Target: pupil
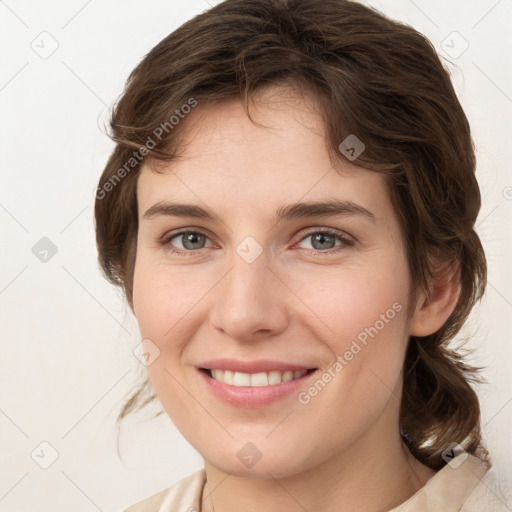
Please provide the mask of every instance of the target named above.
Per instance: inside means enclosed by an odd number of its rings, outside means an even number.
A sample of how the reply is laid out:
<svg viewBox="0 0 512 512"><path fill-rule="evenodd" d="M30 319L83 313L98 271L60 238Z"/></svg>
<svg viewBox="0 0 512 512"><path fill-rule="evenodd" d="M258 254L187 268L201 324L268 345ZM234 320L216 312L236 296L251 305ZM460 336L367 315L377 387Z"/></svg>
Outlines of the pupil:
<svg viewBox="0 0 512 512"><path fill-rule="evenodd" d="M326 239L331 239L332 241L332 237L329 235L324 233L320 233L315 236L314 239L315 242L320 242L320 244L324 244ZM320 245L320 247L314 247L316 248L325 249L325 245ZM315 246L315 243L312 244Z"/></svg>
<svg viewBox="0 0 512 512"><path fill-rule="evenodd" d="M197 241L204 235L192 233L184 237L184 247L188 248L189 249L194 249L193 245L199 242ZM192 247L188 246L192 244Z"/></svg>

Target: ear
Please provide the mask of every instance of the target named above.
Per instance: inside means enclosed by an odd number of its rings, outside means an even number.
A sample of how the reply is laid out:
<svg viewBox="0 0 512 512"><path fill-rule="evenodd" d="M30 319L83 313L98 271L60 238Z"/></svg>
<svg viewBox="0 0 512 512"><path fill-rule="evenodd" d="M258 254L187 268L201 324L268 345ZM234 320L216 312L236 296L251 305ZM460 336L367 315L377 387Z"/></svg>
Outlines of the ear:
<svg viewBox="0 0 512 512"><path fill-rule="evenodd" d="M416 305L416 309L411 320L411 335L421 337L431 335L440 329L452 313L457 303L460 293L460 286L458 282L458 263L449 265L444 269L436 272L430 287L430 297L427 301L426 294L422 291L419 295Z"/></svg>

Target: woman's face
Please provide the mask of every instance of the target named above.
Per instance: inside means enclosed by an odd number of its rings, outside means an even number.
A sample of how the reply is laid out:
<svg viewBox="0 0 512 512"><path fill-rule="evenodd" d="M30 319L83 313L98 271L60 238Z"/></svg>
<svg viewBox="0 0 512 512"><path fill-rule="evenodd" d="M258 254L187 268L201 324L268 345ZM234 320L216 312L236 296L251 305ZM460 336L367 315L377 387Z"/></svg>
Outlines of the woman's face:
<svg viewBox="0 0 512 512"><path fill-rule="evenodd" d="M137 184L139 223L133 297L134 309L144 343L151 354L148 369L150 381L170 419L207 462L227 473L266 478L267 472L279 478L312 468L331 458L365 446L369 450L397 434L402 364L411 324L406 313L411 284L400 229L382 176L345 161L335 170L329 160L321 120L311 104L288 89L272 88L261 94L261 102L251 108L253 118L266 127L257 126L247 118L240 102L233 100L216 106L200 104L185 118L187 147L183 157L160 175L144 164ZM212 379L203 368L229 370L215 375L227 382ZM293 368L303 369L293 381L287 381ZM310 205L330 202L331 208ZM246 363L260 362L259 366L242 366Z"/></svg>

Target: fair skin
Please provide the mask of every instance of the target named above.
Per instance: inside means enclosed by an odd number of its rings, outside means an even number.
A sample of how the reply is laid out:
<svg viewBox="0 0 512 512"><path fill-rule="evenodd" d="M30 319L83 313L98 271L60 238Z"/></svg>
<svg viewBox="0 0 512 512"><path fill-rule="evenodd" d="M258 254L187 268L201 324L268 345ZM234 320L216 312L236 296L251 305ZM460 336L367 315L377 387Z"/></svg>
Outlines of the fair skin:
<svg viewBox="0 0 512 512"><path fill-rule="evenodd" d="M384 512L407 500L435 474L409 454L400 437L398 424L403 362L409 334L424 336L440 328L455 306L458 290L447 282L433 283L430 301L420 292L415 303L409 304L412 286L400 227L382 176L344 160L333 168L327 152L321 119L310 101L285 88L273 87L261 93L251 108L251 116L266 127L255 126L246 116L241 101L231 100L215 105L199 104L184 122L187 145L183 157L164 168L164 174L156 173L144 162L137 184L139 219L133 303L142 338L152 340L161 354L148 368L149 378L165 411L186 439L203 456L207 475L202 507L203 512L267 511L273 512L350 510ZM308 380L300 391L307 390L367 327L373 326L394 304L403 306L309 403L299 403L296 392L262 407L236 407L219 399L206 388L197 366L206 360L225 357L247 361L265 359L285 361L318 369L316 378ZM280 207L293 203L335 200L352 202L371 213L350 212L333 216L283 218L275 224L273 216ZM149 208L161 201L194 205L211 210L220 220L165 215L143 216ZM263 252L250 264L236 252L239 244L248 236L255 238ZM236 454L248 441L257 447L262 457L252 468L243 464ZM187 245L187 236L170 236L182 228L200 234ZM319 243L314 240L324 228L337 232ZM165 234L167 246L157 244Z"/></svg>

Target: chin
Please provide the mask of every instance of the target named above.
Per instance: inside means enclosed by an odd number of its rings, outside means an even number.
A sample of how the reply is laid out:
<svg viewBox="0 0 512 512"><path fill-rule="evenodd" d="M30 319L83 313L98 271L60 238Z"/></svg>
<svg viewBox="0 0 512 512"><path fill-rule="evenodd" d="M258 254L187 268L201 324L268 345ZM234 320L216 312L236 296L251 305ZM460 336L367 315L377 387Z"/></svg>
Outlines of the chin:
<svg viewBox="0 0 512 512"><path fill-rule="evenodd" d="M276 453L273 449L271 453L265 454L266 450L259 451L252 445L248 443L237 449L234 458L232 451L224 453L217 453L211 458L203 457L205 462L215 467L224 473L229 474L234 477L260 479L265 480L271 478L279 479L289 477L306 470L310 468L305 461L301 462L297 460L296 453ZM309 466L314 467L313 462Z"/></svg>

